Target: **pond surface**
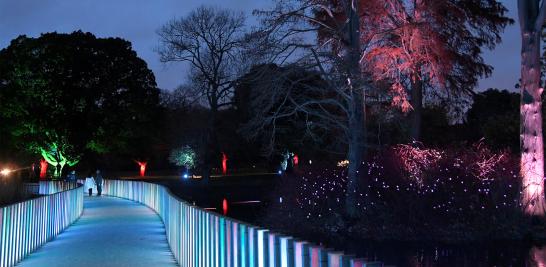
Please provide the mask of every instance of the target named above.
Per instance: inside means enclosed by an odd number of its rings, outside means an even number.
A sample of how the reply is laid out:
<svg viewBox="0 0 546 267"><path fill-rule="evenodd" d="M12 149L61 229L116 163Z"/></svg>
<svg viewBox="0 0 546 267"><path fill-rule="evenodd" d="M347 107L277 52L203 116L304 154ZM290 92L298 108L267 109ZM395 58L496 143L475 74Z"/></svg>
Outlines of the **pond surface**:
<svg viewBox="0 0 546 267"><path fill-rule="evenodd" d="M546 244L542 245L534 245L522 243L467 244L463 245L439 245L419 244L397 243L378 243L366 245L354 243L344 245L349 247L348 252L359 256L384 262L386 266L411 267L435 267L440 266L453 267L470 266L474 267L489 266L509 267L546 266Z"/></svg>
<svg viewBox="0 0 546 267"><path fill-rule="evenodd" d="M546 244L533 244L517 242L498 242L487 244L445 245L433 245L426 243L421 244L397 242L383 243L368 243L344 241L343 244L331 244L327 246L342 250L348 254L379 261L384 262L386 266L408 267L463 267L467 266L475 267L488 266L509 267L526 267L531 266L546 267ZM150 182L158 182L167 186L180 197L189 201L195 201L199 206L216 208L216 212L221 213L222 198L226 198L230 204L228 216L252 223L259 219L267 205L263 203L235 204L241 202L252 200L263 200L274 185L274 179L268 176L251 178L245 177L241 178L233 177L224 180L218 179L208 184L203 184L198 181L183 181L179 179L156 179Z"/></svg>

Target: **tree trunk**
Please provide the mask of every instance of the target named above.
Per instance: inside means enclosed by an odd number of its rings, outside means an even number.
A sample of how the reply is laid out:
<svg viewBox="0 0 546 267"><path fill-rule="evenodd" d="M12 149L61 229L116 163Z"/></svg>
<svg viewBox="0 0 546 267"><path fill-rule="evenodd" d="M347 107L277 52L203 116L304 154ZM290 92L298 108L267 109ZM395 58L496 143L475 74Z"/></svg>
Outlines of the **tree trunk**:
<svg viewBox="0 0 546 267"><path fill-rule="evenodd" d="M416 78L414 82L412 82L411 94L411 104L413 109L410 115L411 124L410 129L410 135L411 141L420 141L421 129L421 125L423 98L423 84L420 78Z"/></svg>
<svg viewBox="0 0 546 267"><path fill-rule="evenodd" d="M351 216L356 216L357 212L357 196L360 184L358 174L358 170L362 160L365 149L365 118L363 108L363 95L360 93L355 93L353 97L352 116L349 117L349 135L348 158L349 163L348 170L348 177L346 201L345 205L347 214Z"/></svg>
<svg viewBox="0 0 546 267"><path fill-rule="evenodd" d="M349 122L349 136L348 159L349 160L348 173L347 191L345 203L345 209L348 215L353 216L357 216L357 203L356 198L359 187L358 170L361 163L365 147L365 125L364 102L364 92L362 79L362 75L359 62L361 53L358 10L357 9L359 5L357 0L347 0L346 7L349 20L347 26L348 46L348 50L346 62L349 76L348 85L351 91L351 103L349 103L349 114L348 118Z"/></svg>
<svg viewBox="0 0 546 267"><path fill-rule="evenodd" d="M217 129L218 121L217 123L218 110L217 106L213 103L211 105L209 121L209 126L207 130L207 134L205 148L205 152L203 166L203 181L208 182L210 178L211 174L212 167L219 163L217 161L219 151ZM216 102L216 99L212 100Z"/></svg>
<svg viewBox="0 0 546 267"><path fill-rule="evenodd" d="M540 60L540 38L542 22L536 23L537 19L541 18L539 10L539 1L530 1L518 0L519 17L522 37L521 66L520 131L520 146L521 150L520 169L522 180L522 207L526 214L536 216L544 216L545 211L544 188L544 155L542 125L542 108L541 95L543 90L540 86L541 65Z"/></svg>

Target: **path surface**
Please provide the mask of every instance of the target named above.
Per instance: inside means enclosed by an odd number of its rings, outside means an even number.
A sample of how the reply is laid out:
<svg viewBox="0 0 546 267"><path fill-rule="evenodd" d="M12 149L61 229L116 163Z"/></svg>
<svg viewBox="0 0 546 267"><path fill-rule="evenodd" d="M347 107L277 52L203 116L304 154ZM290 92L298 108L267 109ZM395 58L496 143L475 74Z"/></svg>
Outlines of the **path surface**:
<svg viewBox="0 0 546 267"><path fill-rule="evenodd" d="M54 266L128 266L132 267L143 266L161 267L166 266L176 266L175 260L167 244L164 226L157 214L146 206L127 200L111 197L93 197L84 198L84 211L81 218L55 238L24 259L18 266L37 266L41 267Z"/></svg>

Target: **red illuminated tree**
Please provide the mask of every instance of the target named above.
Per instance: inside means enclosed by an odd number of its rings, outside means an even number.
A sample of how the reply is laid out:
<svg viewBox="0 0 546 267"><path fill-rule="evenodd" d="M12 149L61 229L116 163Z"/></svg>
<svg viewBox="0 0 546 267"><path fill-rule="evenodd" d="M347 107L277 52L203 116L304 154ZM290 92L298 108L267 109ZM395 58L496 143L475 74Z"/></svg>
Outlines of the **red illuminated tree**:
<svg viewBox="0 0 546 267"><path fill-rule="evenodd" d="M520 90L521 94L520 109L520 145L521 153L520 170L522 177L522 202L524 210L527 214L532 215L544 216L545 212L544 179L544 150L542 126L542 99L541 74L540 45L542 29L546 15L546 5L545 1L535 0L518 0L518 8L522 42L521 57L521 83Z"/></svg>
<svg viewBox="0 0 546 267"><path fill-rule="evenodd" d="M407 96L404 92L411 92L410 102L412 111L410 115L411 125L411 139L420 140L421 114L425 88L446 90L435 93L452 97L462 96L471 94L479 78L491 74L492 67L484 63L481 53L483 48L493 49L500 40L500 33L512 20L505 16L506 8L496 0L461 1L457 0L416 0L412 1L394 0L383 0L375 3L373 12L364 12L360 15L366 17L380 29L380 35L375 37L377 41L366 56L366 60L372 61L374 80L385 80L392 84L392 91L403 97ZM361 1L362 10L373 1ZM403 108L411 108L401 98Z"/></svg>

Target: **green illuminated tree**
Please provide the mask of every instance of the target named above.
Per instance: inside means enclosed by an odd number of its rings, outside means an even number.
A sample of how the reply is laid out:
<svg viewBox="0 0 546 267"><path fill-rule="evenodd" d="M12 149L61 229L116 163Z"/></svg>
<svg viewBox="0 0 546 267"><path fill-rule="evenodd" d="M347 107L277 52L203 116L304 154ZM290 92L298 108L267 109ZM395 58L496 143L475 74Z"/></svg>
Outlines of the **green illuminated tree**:
<svg viewBox="0 0 546 267"><path fill-rule="evenodd" d="M76 165L79 161L79 155L72 152L73 150L71 146L66 143L62 143L58 144L54 142L50 144L50 146L45 148L40 146L36 148L40 151L41 155L47 162L55 167L55 172L54 177L60 177L63 169L65 165L72 166Z"/></svg>
<svg viewBox="0 0 546 267"><path fill-rule="evenodd" d="M159 94L153 74L143 60L139 58L129 42L118 38L97 38L91 34L78 31L70 34L47 33L35 38L20 36L12 41L8 47L0 51L0 119L6 138L10 139L15 147L43 156L50 164L57 166L55 175L60 175L64 166L78 163L79 158L88 155L115 153L135 157L145 154L155 133L154 121L159 113Z"/></svg>
<svg viewBox="0 0 546 267"><path fill-rule="evenodd" d="M177 166L184 167L188 170L194 167L196 163L196 160L197 156L195 152L191 147L186 145L182 147L178 148L172 150L168 160Z"/></svg>

